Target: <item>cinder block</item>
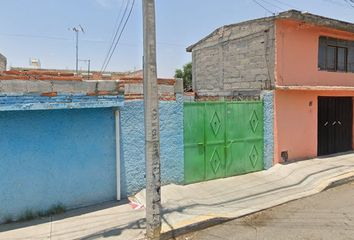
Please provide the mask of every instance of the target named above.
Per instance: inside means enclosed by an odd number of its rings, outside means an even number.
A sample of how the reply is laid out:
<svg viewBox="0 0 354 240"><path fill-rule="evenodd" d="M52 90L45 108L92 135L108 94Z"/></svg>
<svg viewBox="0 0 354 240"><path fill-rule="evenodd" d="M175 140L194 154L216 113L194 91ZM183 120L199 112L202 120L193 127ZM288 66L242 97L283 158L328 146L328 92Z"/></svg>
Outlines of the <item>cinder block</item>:
<svg viewBox="0 0 354 240"><path fill-rule="evenodd" d="M52 90L53 92L66 93L81 93L83 94L88 93L95 92L96 87L96 83L95 82L75 81L52 81Z"/></svg>
<svg viewBox="0 0 354 240"><path fill-rule="evenodd" d="M232 89L232 84L230 83L224 83L224 89Z"/></svg>
<svg viewBox="0 0 354 240"><path fill-rule="evenodd" d="M262 82L250 82L250 89L261 89L262 87Z"/></svg>
<svg viewBox="0 0 354 240"><path fill-rule="evenodd" d="M53 92L66 93L73 93L74 91L74 85L73 87L74 82L72 81L52 81L53 90L52 90ZM79 83L81 82L77 82L76 84Z"/></svg>
<svg viewBox="0 0 354 240"><path fill-rule="evenodd" d="M0 81L1 83L2 92L9 93L26 93L27 91L27 81L25 80L6 80L4 81Z"/></svg>
<svg viewBox="0 0 354 240"><path fill-rule="evenodd" d="M263 30L267 30L274 27L273 22L264 20L242 24L244 25L234 26L225 29L222 35L218 36L217 33L209 38L194 49L192 53L193 63L193 83L194 89L198 94L204 91L209 92L222 91L233 89L252 89L257 90L262 88L262 82L268 80L268 67L265 57L266 53L274 53L274 39L270 38L266 41ZM269 61L274 60L274 56L270 56ZM269 35L272 36L271 29Z"/></svg>
<svg viewBox="0 0 354 240"><path fill-rule="evenodd" d="M251 88L250 87L250 83L248 82L241 82L240 88L245 89Z"/></svg>
<svg viewBox="0 0 354 240"><path fill-rule="evenodd" d="M73 89L74 93L90 93L95 92L96 88L96 82L88 82L84 81L82 82L77 82L77 83L73 85Z"/></svg>
<svg viewBox="0 0 354 240"><path fill-rule="evenodd" d="M241 88L242 84L241 86L242 83L238 82L234 82L233 84L232 82L232 89L237 89Z"/></svg>
<svg viewBox="0 0 354 240"><path fill-rule="evenodd" d="M159 93L169 93L174 94L174 92L175 90L173 85L158 85L158 89Z"/></svg>
<svg viewBox="0 0 354 240"><path fill-rule="evenodd" d="M118 89L118 83L114 81L110 80L106 81L99 81L98 83L97 90L100 91L117 91Z"/></svg>
<svg viewBox="0 0 354 240"><path fill-rule="evenodd" d="M125 89L124 92L126 94L143 94L143 84L125 84L124 89Z"/></svg>
<svg viewBox="0 0 354 240"><path fill-rule="evenodd" d="M268 76L264 74L257 74L255 78L256 81L260 81L263 82L267 80L268 78Z"/></svg>
<svg viewBox="0 0 354 240"><path fill-rule="evenodd" d="M52 85L50 81L27 81L27 92L30 93L47 93L52 92Z"/></svg>
<svg viewBox="0 0 354 240"><path fill-rule="evenodd" d="M174 80L176 80L176 82L174 88L175 93L182 93L184 92L183 79L178 78Z"/></svg>

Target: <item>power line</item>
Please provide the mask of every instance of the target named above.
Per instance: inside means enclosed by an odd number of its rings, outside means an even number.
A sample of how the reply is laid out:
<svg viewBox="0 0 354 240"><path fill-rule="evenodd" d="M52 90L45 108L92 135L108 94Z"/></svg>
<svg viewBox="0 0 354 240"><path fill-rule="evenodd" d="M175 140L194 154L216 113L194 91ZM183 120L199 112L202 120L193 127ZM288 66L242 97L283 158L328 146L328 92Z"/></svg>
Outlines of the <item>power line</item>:
<svg viewBox="0 0 354 240"><path fill-rule="evenodd" d="M67 38L54 36L35 35L19 34L14 34L0 33L0 36L16 37L25 38L38 38L54 40L63 40L67 41L72 40L71 38Z"/></svg>
<svg viewBox="0 0 354 240"><path fill-rule="evenodd" d="M116 21L116 25L115 29L111 42L110 46L108 50L101 68L101 71L103 71L103 69L106 64L113 47L119 32L123 23L123 21L125 17L128 10L129 5L130 1L131 0L128 0L126 3L126 4L123 15L121 16L120 16L122 12L123 6L122 4L121 9ZM125 1L122 1L122 3L123 5Z"/></svg>
<svg viewBox="0 0 354 240"><path fill-rule="evenodd" d="M133 7L134 9L135 0L133 0L133 1L130 8L128 15L121 30L116 42L106 63L104 67L101 71L102 72L104 72L106 69L111 59L118 44L121 38L124 31L132 13Z"/></svg>
<svg viewBox="0 0 354 240"><path fill-rule="evenodd" d="M114 33L115 32L118 30L116 29L118 27L121 16L123 12L124 6L124 2L125 4L126 0L122 0L119 13L117 16L115 23L115 25L116 27L114 31L112 34L111 40L113 41L114 37Z"/></svg>
<svg viewBox="0 0 354 240"><path fill-rule="evenodd" d="M73 39L74 38L69 38L58 36L37 35L25 34L19 34L13 33L15 34L4 33L0 33L0 36L14 37L19 38L31 38L46 39L51 40L68 41L72 41ZM92 42L98 42L96 43L108 42L103 40L97 39L87 39L83 38L79 41Z"/></svg>
<svg viewBox="0 0 354 240"><path fill-rule="evenodd" d="M334 4L338 6L345 7L347 7L347 3L346 0L339 2L334 0L322 0L329 3Z"/></svg>
<svg viewBox="0 0 354 240"><path fill-rule="evenodd" d="M18 34L17 34L0 33L0 36L14 37L19 38L34 38L51 40L66 41L73 41L73 38L68 38L57 36L36 35ZM178 47L185 48L185 47L188 43L183 44L179 43L167 42L163 42L157 41L157 45L159 46L166 45L164 46ZM103 43L107 43L111 41L96 39L89 39L81 38L80 41L83 42ZM141 46L140 42L136 44L124 42L119 43L123 45L130 47L137 47Z"/></svg>
<svg viewBox="0 0 354 240"><path fill-rule="evenodd" d="M278 0L272 0L279 3L285 6L296 9L300 10L302 10L297 7L291 4Z"/></svg>
<svg viewBox="0 0 354 240"><path fill-rule="evenodd" d="M275 12L273 12L260 3L256 0L253 0L254 4L255 3L266 11L273 15L275 15Z"/></svg>
<svg viewBox="0 0 354 240"><path fill-rule="evenodd" d="M277 5L266 0L259 0L266 4L268 4L268 5L283 11L287 10Z"/></svg>
<svg viewBox="0 0 354 240"><path fill-rule="evenodd" d="M354 8L354 0L345 0L346 3L349 3L347 4L353 8Z"/></svg>

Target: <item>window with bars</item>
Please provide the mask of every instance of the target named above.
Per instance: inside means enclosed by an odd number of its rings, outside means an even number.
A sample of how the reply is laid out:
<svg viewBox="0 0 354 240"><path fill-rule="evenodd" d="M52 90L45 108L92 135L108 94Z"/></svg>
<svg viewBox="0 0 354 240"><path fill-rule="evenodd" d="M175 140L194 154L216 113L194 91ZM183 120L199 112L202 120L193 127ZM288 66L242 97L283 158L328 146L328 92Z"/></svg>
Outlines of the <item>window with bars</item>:
<svg viewBox="0 0 354 240"><path fill-rule="evenodd" d="M321 70L336 72L354 72L354 41L349 41L337 39L321 36L319 39L318 67L320 71Z"/></svg>

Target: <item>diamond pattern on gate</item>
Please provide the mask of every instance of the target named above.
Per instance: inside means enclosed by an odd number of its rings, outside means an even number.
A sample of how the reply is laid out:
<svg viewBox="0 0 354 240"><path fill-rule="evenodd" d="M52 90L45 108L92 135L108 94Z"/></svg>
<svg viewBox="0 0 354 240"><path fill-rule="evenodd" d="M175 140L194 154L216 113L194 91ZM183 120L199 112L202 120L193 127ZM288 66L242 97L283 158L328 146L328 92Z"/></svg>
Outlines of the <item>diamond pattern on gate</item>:
<svg viewBox="0 0 354 240"><path fill-rule="evenodd" d="M256 111L254 110L251 116L250 120L250 124L253 132L255 133L259 124L259 121Z"/></svg>
<svg viewBox="0 0 354 240"><path fill-rule="evenodd" d="M254 145L249 155L249 158L254 169L256 167L259 157L259 155L257 150L255 146L256 145Z"/></svg>
<svg viewBox="0 0 354 240"><path fill-rule="evenodd" d="M217 150L218 149L215 149L209 162L210 162L212 170L213 170L213 171L215 175L218 171L221 165L221 162L219 154Z"/></svg>
<svg viewBox="0 0 354 240"><path fill-rule="evenodd" d="M221 121L216 111L215 111L212 118L210 122L210 125L215 136L217 136L218 133L221 127Z"/></svg>

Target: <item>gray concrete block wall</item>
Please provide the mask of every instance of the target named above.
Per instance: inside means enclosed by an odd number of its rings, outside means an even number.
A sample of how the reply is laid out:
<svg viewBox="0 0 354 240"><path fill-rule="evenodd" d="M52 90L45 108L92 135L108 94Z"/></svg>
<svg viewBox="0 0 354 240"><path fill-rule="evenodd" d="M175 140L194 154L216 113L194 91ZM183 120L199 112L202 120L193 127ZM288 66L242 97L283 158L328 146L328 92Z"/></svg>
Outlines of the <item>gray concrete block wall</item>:
<svg viewBox="0 0 354 240"><path fill-rule="evenodd" d="M238 95L238 93L253 90L258 90L257 95L262 90L267 89L271 89L274 84L275 44L274 22L271 20L257 20L239 24L227 26L220 29L204 41L196 45L192 50L193 66L193 89L199 95L208 95L213 96L218 95L223 96Z"/></svg>
<svg viewBox="0 0 354 240"><path fill-rule="evenodd" d="M1 54L0 55L0 71L5 71L6 69L7 64L7 60L6 57Z"/></svg>
<svg viewBox="0 0 354 240"><path fill-rule="evenodd" d="M66 81L62 80L58 81L52 80L48 80L44 81L40 80L0 80L0 93L12 94L16 94L47 93L53 92L62 93L81 94L94 93L100 91L97 86L97 81ZM107 81L101 81L102 87L105 82L110 82L103 88L110 92L114 93L118 86L118 82L109 80ZM110 86L110 88L107 87Z"/></svg>
<svg viewBox="0 0 354 240"><path fill-rule="evenodd" d="M81 94L118 94L118 92L120 81L106 80L95 80L79 81L59 80L61 81L53 80L19 80L15 79L13 80L0 80L0 93L9 94L19 94L21 95L31 93L55 93L62 94L60 93ZM183 83L182 79L177 79L175 84L158 84L158 91L161 96L173 96L177 93L183 93ZM143 95L143 82L139 83L125 83L125 95Z"/></svg>
<svg viewBox="0 0 354 240"><path fill-rule="evenodd" d="M174 95L175 93L179 93L183 92L183 81L178 79L175 85L162 84L158 84L158 93L161 94L165 94ZM126 83L124 87L125 91L125 94L134 94L143 95L143 83ZM177 87L177 83L178 81L178 85Z"/></svg>

